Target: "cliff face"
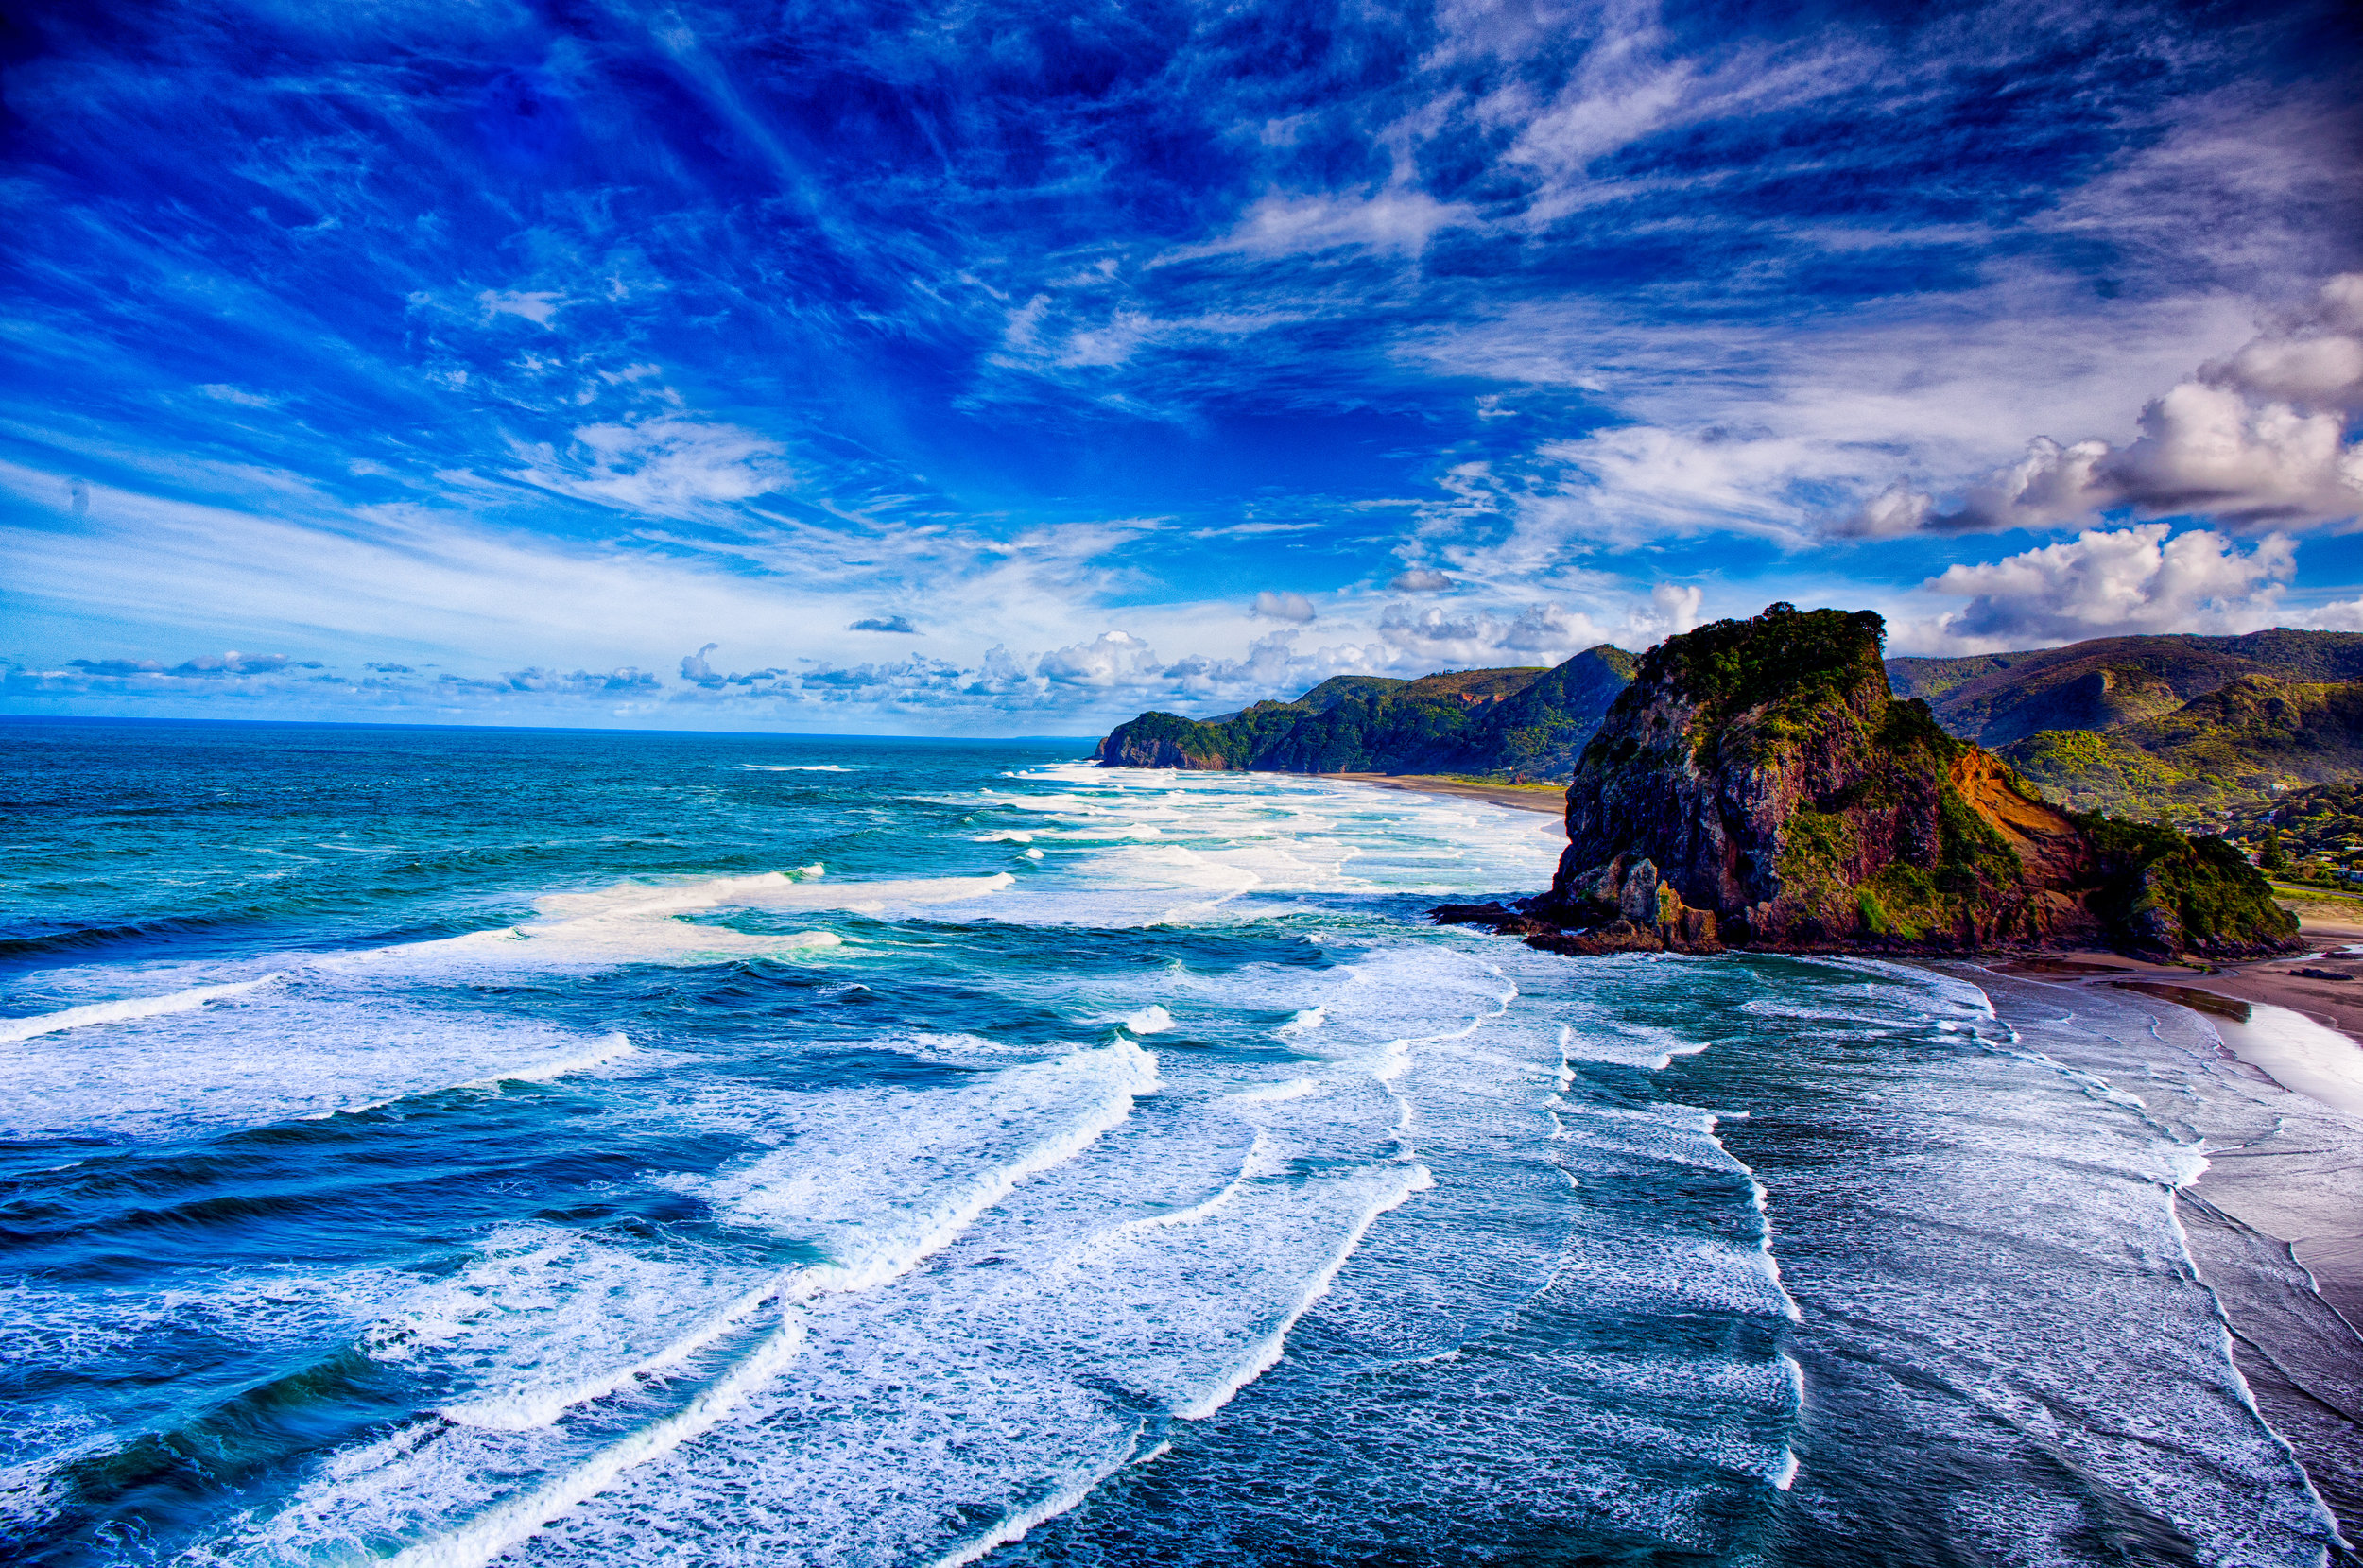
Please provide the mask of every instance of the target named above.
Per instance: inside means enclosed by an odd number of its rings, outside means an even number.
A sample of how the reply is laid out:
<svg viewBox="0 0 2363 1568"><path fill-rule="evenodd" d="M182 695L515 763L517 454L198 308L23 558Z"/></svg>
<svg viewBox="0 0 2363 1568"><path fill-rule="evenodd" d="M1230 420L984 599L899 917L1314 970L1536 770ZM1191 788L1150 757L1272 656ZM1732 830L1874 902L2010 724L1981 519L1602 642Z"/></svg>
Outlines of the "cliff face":
<svg viewBox="0 0 2363 1568"><path fill-rule="evenodd" d="M1923 702L1893 700L1882 664L1879 616L1775 605L1756 619L1706 626L1650 650L1582 753L1567 797L1568 845L1549 893L1533 905L1539 940L1585 952L1623 946L1823 948L1856 944L1923 952L2094 943L2150 952L2241 955L2285 950L2296 931L2257 873L2230 847L2162 830L2070 816L2044 802L1997 757L1944 733Z"/></svg>
<svg viewBox="0 0 2363 1568"><path fill-rule="evenodd" d="M1408 681L1369 677L1337 677L1291 702L1267 701L1219 720L1197 721L1152 712L1121 726L1100 742L1095 755L1101 766L1293 771L1462 772L1565 777L1610 703L1630 677L1632 657L1604 645L1554 668L1452 672Z"/></svg>

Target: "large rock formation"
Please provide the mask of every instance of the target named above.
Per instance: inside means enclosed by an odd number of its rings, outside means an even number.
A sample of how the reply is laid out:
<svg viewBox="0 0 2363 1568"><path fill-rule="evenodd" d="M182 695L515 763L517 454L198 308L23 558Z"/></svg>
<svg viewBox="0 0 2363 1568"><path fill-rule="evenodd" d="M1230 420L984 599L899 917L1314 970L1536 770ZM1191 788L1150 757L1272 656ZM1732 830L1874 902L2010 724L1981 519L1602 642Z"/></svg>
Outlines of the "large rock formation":
<svg viewBox="0 0 2363 1568"><path fill-rule="evenodd" d="M1893 699L1880 659L1884 627L1878 615L1774 605L1755 620L1717 622L1652 648L1582 753L1567 796L1568 845L1550 890L1521 913L1461 911L1561 950L1869 947L1916 953L2095 944L2161 955L2251 956L2294 946L2295 921L2274 904L2263 878L2230 846L2158 828L2068 815L2047 804L1994 755L1945 734L1923 702Z"/></svg>

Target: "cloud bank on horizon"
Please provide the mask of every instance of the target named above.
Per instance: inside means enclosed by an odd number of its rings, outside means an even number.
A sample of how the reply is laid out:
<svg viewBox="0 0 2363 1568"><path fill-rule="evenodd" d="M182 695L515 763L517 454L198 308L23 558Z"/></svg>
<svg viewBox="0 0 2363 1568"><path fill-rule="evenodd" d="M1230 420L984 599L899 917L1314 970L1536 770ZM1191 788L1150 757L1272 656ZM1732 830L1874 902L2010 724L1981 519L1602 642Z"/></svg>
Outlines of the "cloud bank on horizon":
<svg viewBox="0 0 2363 1568"><path fill-rule="evenodd" d="M1630 646L1778 598L1882 610L1897 652L1986 651L2129 632L2363 627L2363 39L2343 8L1596 5L981 5L933 13L866 4L390 3L363 9L167 1L124 12L37 4L0 25L0 708L14 711L1075 734L1153 705L1204 713L1347 674L1554 662L1603 640Z"/></svg>

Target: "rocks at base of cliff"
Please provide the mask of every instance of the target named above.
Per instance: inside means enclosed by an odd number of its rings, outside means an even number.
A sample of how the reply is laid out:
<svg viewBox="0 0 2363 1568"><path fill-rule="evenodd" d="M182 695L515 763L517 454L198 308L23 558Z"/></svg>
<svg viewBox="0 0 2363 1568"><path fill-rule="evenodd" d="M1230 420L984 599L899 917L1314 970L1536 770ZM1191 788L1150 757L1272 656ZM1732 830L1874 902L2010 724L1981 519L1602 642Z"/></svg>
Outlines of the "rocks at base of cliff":
<svg viewBox="0 0 2363 1568"><path fill-rule="evenodd" d="M1504 935L1517 935L1538 949L1573 956L1591 956L1632 952L1673 952L1701 955L1724 952L1716 912L1686 906L1676 888L1659 879L1655 866L1644 858L1628 869L1620 856L1597 881L1596 921L1576 926L1496 903L1440 905L1430 913L1435 923L1480 925Z"/></svg>

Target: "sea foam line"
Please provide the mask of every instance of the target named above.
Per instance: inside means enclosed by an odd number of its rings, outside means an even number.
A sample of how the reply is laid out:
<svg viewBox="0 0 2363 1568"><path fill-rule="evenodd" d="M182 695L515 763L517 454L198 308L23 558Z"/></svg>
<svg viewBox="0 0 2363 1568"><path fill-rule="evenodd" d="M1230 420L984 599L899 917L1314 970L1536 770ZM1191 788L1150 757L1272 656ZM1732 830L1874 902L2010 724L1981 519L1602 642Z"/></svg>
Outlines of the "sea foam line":
<svg viewBox="0 0 2363 1568"><path fill-rule="evenodd" d="M562 1513L609 1487L623 1472L663 1456L723 1420L745 1397L785 1368L801 1350L806 1335L798 1315L784 1305L780 1324L754 1352L700 1392L681 1410L594 1454L590 1458L530 1492L490 1508L456 1531L406 1550L388 1559L394 1568L474 1568L534 1534Z"/></svg>
<svg viewBox="0 0 2363 1568"><path fill-rule="evenodd" d="M1707 1112L1703 1129L1708 1142L1738 1171L1746 1176L1750 1189L1751 1205L1759 1217L1759 1250L1769 1281L1780 1299L1784 1314L1790 1322L1801 1321L1801 1314L1797 1303L1786 1290L1778 1260L1773 1251L1768 1191L1751 1167L1736 1158L1721 1141L1716 1129L1724 1114ZM1733 1119L1745 1119L1747 1112L1740 1112Z"/></svg>
<svg viewBox="0 0 2363 1568"><path fill-rule="evenodd" d="M955 1240L986 1210L1009 1196L1022 1180L1072 1159L1130 1115L1134 1097L1158 1086L1155 1057L1128 1042L1122 1049L1130 1056L1129 1079L1063 1136L1047 1139L969 1187L964 1199L937 1209L934 1227L899 1252L888 1249L859 1264L808 1266L785 1271L632 1370L572 1386L593 1399L615 1392L632 1378L679 1361L765 1303L781 1299L782 1325L750 1354L675 1414L604 1448L564 1474L518 1498L495 1506L457 1531L421 1543L388 1560L398 1568L475 1568L541 1529L565 1511L605 1490L624 1472L662 1456L724 1420L744 1397L786 1368L805 1337L796 1303L821 1293L871 1289L904 1274ZM474 1410L496 1429L540 1401L506 1395ZM569 1406L549 1409L550 1421ZM1095 1479L1075 1495L1078 1502Z"/></svg>
<svg viewBox="0 0 2363 1568"><path fill-rule="evenodd" d="M609 1396L638 1381L683 1362L783 1294L781 1279L770 1279L694 1326L687 1334L648 1355L621 1368L545 1390L512 1392L442 1407L437 1413L453 1422L491 1430L519 1432L548 1426L572 1407Z"/></svg>
<svg viewBox="0 0 2363 1568"><path fill-rule="evenodd" d="M0 1021L0 1042L12 1042L57 1031L195 1010L215 1000L251 992L261 988L287 978L287 973L281 970L252 980L191 988L160 995L85 1005L53 1012Z"/></svg>

